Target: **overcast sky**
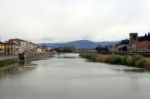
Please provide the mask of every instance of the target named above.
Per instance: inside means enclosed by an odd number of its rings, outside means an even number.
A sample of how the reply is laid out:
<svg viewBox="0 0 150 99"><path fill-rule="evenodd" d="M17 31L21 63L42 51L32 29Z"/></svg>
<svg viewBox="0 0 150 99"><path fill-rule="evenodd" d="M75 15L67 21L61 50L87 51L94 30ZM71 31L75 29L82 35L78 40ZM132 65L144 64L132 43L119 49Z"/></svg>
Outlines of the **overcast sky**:
<svg viewBox="0 0 150 99"><path fill-rule="evenodd" d="M129 32L139 32L139 35L144 35L144 33L150 32L150 0L0 0L0 36L1 40L6 40L10 38L19 38L36 42L41 42L43 41L48 42L71 41L75 40L84 39L96 41L103 41L120 40L128 37Z"/></svg>

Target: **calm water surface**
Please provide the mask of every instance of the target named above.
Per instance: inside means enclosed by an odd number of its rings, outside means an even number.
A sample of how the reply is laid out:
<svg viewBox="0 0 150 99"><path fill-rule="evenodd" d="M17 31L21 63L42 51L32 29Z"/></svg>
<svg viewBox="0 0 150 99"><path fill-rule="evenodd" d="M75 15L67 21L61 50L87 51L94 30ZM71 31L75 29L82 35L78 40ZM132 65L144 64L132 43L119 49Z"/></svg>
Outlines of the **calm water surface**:
<svg viewBox="0 0 150 99"><path fill-rule="evenodd" d="M142 69L134 68L123 66L112 65L100 63L89 62L85 60L78 57L78 54L63 54L57 55L55 57L37 61L33 61L31 64L25 64L22 66L14 67L10 69L4 71L0 71L0 99L150 99L150 72Z"/></svg>

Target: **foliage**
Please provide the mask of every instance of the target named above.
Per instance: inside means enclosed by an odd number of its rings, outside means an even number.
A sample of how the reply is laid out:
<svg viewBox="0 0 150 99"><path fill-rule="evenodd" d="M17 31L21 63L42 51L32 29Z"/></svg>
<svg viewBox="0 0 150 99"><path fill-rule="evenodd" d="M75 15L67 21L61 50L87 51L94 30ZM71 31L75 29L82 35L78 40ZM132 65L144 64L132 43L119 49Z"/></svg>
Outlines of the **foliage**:
<svg viewBox="0 0 150 99"><path fill-rule="evenodd" d="M99 62L106 62L108 58L108 56L103 54L98 54L96 58L96 61Z"/></svg>
<svg viewBox="0 0 150 99"><path fill-rule="evenodd" d="M122 65L126 65L127 61L128 55L122 55L121 59L121 63Z"/></svg>
<svg viewBox="0 0 150 99"><path fill-rule="evenodd" d="M112 64L126 65L131 66L138 67L142 67L146 66L144 67L149 67L150 69L150 60L148 60L144 57L140 55L118 55L114 54L110 55L99 54L88 52L81 52L80 55L81 57L94 61L100 62L104 62Z"/></svg>
<svg viewBox="0 0 150 99"><path fill-rule="evenodd" d="M146 59L145 58L144 67L145 68L146 68L150 69L150 58Z"/></svg>
<svg viewBox="0 0 150 99"><path fill-rule="evenodd" d="M127 59L126 63L128 64L126 65L133 66L134 65L135 59L131 56L130 55Z"/></svg>
<svg viewBox="0 0 150 99"><path fill-rule="evenodd" d="M108 54L109 53L108 46L98 46L94 49L96 49L98 53L104 54Z"/></svg>
<svg viewBox="0 0 150 99"><path fill-rule="evenodd" d="M92 52L81 52L80 55L80 57L88 59L94 61L96 60L97 54Z"/></svg>
<svg viewBox="0 0 150 99"><path fill-rule="evenodd" d="M76 48L74 47L76 46L63 46L65 47L61 47L54 49L58 52L74 52Z"/></svg>
<svg viewBox="0 0 150 99"><path fill-rule="evenodd" d="M113 64L120 64L121 62L121 56L119 55L108 55L108 57L107 62Z"/></svg>
<svg viewBox="0 0 150 99"><path fill-rule="evenodd" d="M127 65L132 66L134 66L136 62L137 61L144 58L142 57L144 56L138 55L131 55L133 56L128 56L127 61Z"/></svg>
<svg viewBox="0 0 150 99"><path fill-rule="evenodd" d="M135 66L138 67L143 67L145 62L145 59L143 58L141 59L140 59L135 62Z"/></svg>

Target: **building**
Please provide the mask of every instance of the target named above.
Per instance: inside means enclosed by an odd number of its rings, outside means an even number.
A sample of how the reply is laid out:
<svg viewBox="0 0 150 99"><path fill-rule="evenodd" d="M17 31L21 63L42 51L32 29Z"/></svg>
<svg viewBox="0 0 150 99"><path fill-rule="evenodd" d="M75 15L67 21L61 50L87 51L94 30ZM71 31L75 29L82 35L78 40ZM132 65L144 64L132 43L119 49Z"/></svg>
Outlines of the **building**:
<svg viewBox="0 0 150 99"><path fill-rule="evenodd" d="M54 49L50 46L48 46L44 45L40 47L36 44L31 42L19 39L11 39L7 41L3 43L4 42L0 42L0 55L13 55L24 54L28 56L32 56L38 53L49 53Z"/></svg>
<svg viewBox="0 0 150 99"><path fill-rule="evenodd" d="M5 46L5 50L4 54L7 55L16 55L15 52L15 45L14 44L9 42L5 42L4 44Z"/></svg>
<svg viewBox="0 0 150 99"><path fill-rule="evenodd" d="M124 40L123 40L118 44L116 46L116 52L150 52L150 33L146 34L143 36L138 36L138 33L130 33L129 36L129 41L128 39Z"/></svg>
<svg viewBox="0 0 150 99"><path fill-rule="evenodd" d="M108 46L108 50L110 53L114 53L117 52L117 48L116 45L111 45L113 46Z"/></svg>
<svg viewBox="0 0 150 99"><path fill-rule="evenodd" d="M34 43L23 40L19 39L11 39L7 42L12 43L15 45L14 52L15 54L22 53L28 53L35 54L37 52L37 48L38 48L37 44L34 44Z"/></svg>
<svg viewBox="0 0 150 99"><path fill-rule="evenodd" d="M11 39L7 41L3 43L4 42L0 42L0 55L18 55L18 53L28 53L30 55L36 54L37 52L38 45L31 42L25 41L26 40L16 39ZM50 50L50 49L46 47L47 49L45 50Z"/></svg>
<svg viewBox="0 0 150 99"><path fill-rule="evenodd" d="M51 46L43 45L40 47L44 50L46 51L44 52L49 52L53 49L52 48Z"/></svg>
<svg viewBox="0 0 150 99"><path fill-rule="evenodd" d="M0 42L0 55L4 55L5 51L5 44L2 42Z"/></svg>
<svg viewBox="0 0 150 99"><path fill-rule="evenodd" d="M39 54L43 53L43 52L42 48L37 48L37 53Z"/></svg>
<svg viewBox="0 0 150 99"><path fill-rule="evenodd" d="M130 33L130 40L129 44L131 52L132 51L150 51L150 33L143 35L145 36L140 36L139 38L138 33Z"/></svg>
<svg viewBox="0 0 150 99"><path fill-rule="evenodd" d="M127 38L126 40L122 40L119 44L116 45L116 51L128 51L129 49L129 40Z"/></svg>
<svg viewBox="0 0 150 99"><path fill-rule="evenodd" d="M33 54L37 53L37 51L38 45L34 43L30 42L29 41L28 45L29 43L28 48L29 46L28 51Z"/></svg>

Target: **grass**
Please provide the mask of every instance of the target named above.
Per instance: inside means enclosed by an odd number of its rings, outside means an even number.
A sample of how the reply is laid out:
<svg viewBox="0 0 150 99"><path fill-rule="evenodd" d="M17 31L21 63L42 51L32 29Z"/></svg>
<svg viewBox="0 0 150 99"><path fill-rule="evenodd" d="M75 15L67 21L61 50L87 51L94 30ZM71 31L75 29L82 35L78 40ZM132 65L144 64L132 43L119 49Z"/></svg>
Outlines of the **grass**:
<svg viewBox="0 0 150 99"><path fill-rule="evenodd" d="M14 59L8 59L6 60L0 60L0 67L4 67L10 65L17 63L18 63L18 60Z"/></svg>
<svg viewBox="0 0 150 99"><path fill-rule="evenodd" d="M140 55L119 55L115 54L109 55L98 54L89 52L81 52L80 55L81 57L97 62L103 62L112 64L123 65L131 66L135 67L146 68L150 69L150 58L147 58Z"/></svg>

